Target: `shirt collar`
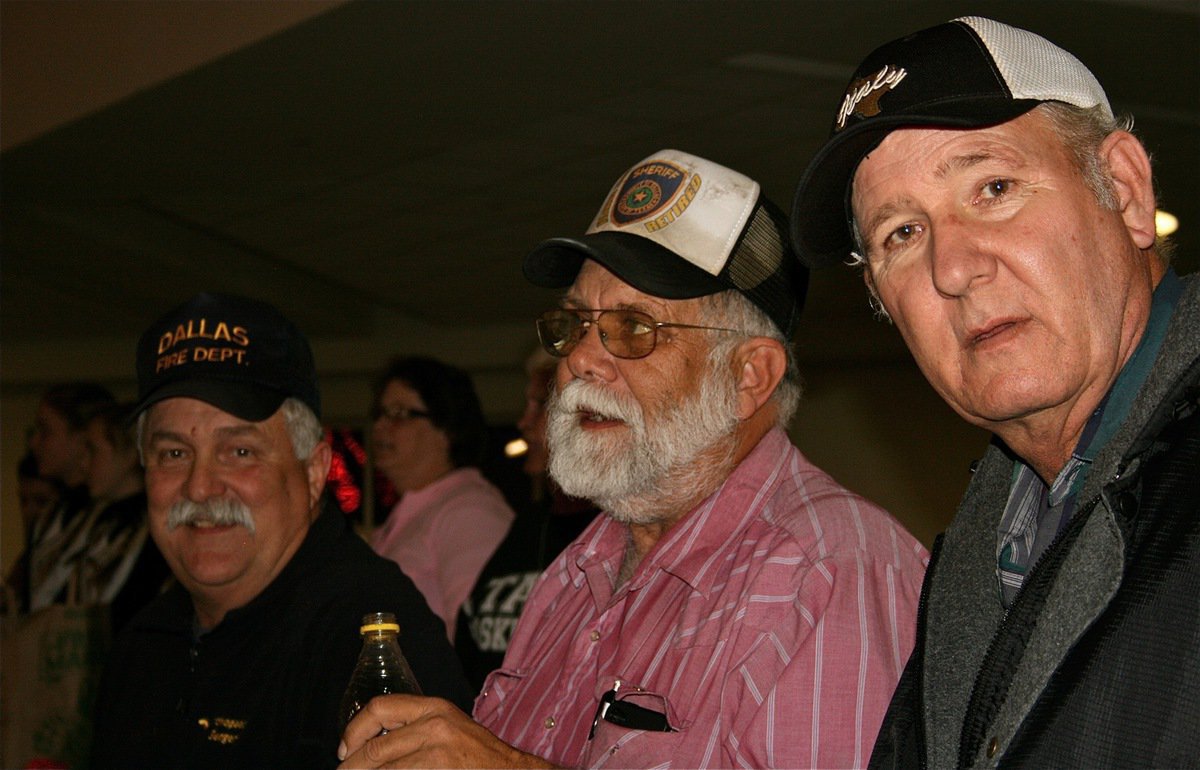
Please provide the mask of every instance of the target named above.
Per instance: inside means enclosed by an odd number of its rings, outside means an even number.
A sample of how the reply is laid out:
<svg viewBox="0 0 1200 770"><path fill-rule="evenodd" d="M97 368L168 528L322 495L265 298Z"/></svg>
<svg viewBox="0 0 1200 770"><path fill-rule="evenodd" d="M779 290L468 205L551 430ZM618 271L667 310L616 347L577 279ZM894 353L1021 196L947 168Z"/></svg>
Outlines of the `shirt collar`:
<svg viewBox="0 0 1200 770"><path fill-rule="evenodd" d="M1090 462L1113 435L1124 421L1139 391L1149 375L1167 332L1171 317L1183 291L1183 283L1173 269L1169 268L1153 293L1150 314L1141 339L1133 353L1123 367L1100 408L1102 414L1098 427L1088 444L1077 451L1080 456Z"/></svg>

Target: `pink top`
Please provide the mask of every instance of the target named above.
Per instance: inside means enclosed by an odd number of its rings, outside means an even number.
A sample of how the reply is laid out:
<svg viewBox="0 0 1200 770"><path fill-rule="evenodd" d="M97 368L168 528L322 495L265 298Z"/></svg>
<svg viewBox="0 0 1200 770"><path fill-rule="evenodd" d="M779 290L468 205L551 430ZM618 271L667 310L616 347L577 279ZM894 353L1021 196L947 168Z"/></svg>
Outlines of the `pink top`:
<svg viewBox="0 0 1200 770"><path fill-rule="evenodd" d="M374 533L371 540L374 551L397 562L422 593L433 612L444 620L449 638L453 642L457 614L484 566L507 533L515 516L498 489L485 479L475 467L458 468L421 489L405 493L382 525Z"/></svg>
<svg viewBox="0 0 1200 770"><path fill-rule="evenodd" d="M720 489L669 531L645 558L625 587L612 591L626 543L626 527L601 515L550 567L535 586L510 643L502 668L489 677L473 709L476 719L512 745L564 766L632 768L667 767L860 767L866 763L889 700L913 645L916 606L928 553L884 510L843 488L804 458L781 430L769 432ZM587 739L601 696L620 680L617 697L665 714L673 732L631 730L600 720L593 740Z"/></svg>

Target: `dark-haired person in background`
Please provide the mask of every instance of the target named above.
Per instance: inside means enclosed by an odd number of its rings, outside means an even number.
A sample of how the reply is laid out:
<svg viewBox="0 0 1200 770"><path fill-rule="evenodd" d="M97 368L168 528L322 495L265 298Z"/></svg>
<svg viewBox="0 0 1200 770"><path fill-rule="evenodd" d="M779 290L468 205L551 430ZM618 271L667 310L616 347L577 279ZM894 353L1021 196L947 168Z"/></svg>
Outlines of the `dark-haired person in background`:
<svg viewBox="0 0 1200 770"><path fill-rule="evenodd" d="M86 466L85 485L89 498L88 509L74 519L55 561L45 574L41 585L59 587L56 601L82 606L110 605L113 630L121 628L136 612L163 589L171 573L149 534L144 479L131 426L132 404L112 403L98 410L88 422L84 431Z"/></svg>
<svg viewBox="0 0 1200 770"><path fill-rule="evenodd" d="M63 485L56 480L43 475L39 470L36 459L31 452L27 452L19 461L17 470L18 488L18 502L20 509L22 524L26 531L30 531L34 523L50 516L57 506L64 493Z"/></svg>
<svg viewBox="0 0 1200 770"><path fill-rule="evenodd" d="M113 404L92 418L87 427L88 467L87 484L93 507L85 524L76 538L77 548L73 593L81 604L111 604L112 629L116 632L138 611L162 591L171 572L149 533L144 479L132 424L133 404Z"/></svg>
<svg viewBox="0 0 1200 770"><path fill-rule="evenodd" d="M479 469L486 447L487 429L475 387L465 371L429 357L402 357L393 360L376 381L372 411L371 445L375 465L402 495L382 525L372 535L374 551L398 563L424 595L432 610L445 621L448 638L454 640L458 613L485 564L509 529L515 516L500 490L484 477Z"/></svg>
<svg viewBox="0 0 1200 770"><path fill-rule="evenodd" d="M27 534L28 573L27 592L23 605L31 611L65 600L70 571L66 568L67 550L85 521L90 504L86 482L89 458L86 442L87 426L93 417L116 403L113 393L93 382L69 382L53 385L44 391L36 412L34 428L29 440L30 449L36 459L40 474L61 484L65 493L51 516L34 522Z"/></svg>
<svg viewBox="0 0 1200 770"><path fill-rule="evenodd" d="M26 540L26 546L11 567L5 578L2 610L5 614L26 611L28 604L29 557L31 552L28 546L38 522L49 521L65 495L66 489L59 481L42 475L38 468L37 461L32 452L28 452L18 461L17 474L18 496L22 525Z"/></svg>
<svg viewBox="0 0 1200 770"><path fill-rule="evenodd" d="M938 539L925 581L917 642L871 757L876 767L1195 767L1200 703L1200 279L1175 275L1155 231L1155 197L1150 160L1141 143L1113 113L1102 87L1080 60L1040 36L988 19L968 16L887 43L863 60L847 90L828 141L811 163L797 190L793 231L796 252L811 267L857 260L877 308L894 322L931 385L964 419L995 434L946 533Z"/></svg>

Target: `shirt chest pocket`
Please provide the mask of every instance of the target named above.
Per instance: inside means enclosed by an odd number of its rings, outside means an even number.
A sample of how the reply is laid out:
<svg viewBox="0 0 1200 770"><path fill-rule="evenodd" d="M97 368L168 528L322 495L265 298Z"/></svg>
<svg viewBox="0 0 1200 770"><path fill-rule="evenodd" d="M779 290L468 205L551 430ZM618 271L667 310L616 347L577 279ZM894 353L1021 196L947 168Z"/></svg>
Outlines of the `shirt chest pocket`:
<svg viewBox="0 0 1200 770"><path fill-rule="evenodd" d="M667 696L634 688L623 692L607 691L600 697L591 732L580 761L583 766L597 768L608 767L651 766L669 764L679 748L688 738L690 724L681 718Z"/></svg>

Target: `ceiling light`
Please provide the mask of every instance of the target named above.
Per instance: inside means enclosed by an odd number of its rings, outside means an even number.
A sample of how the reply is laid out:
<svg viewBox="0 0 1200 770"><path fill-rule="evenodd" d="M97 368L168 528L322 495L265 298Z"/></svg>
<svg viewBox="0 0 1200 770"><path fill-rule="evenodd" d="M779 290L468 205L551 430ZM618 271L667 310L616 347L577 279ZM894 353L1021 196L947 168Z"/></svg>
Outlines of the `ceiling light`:
<svg viewBox="0 0 1200 770"><path fill-rule="evenodd" d="M1158 209L1155 213L1155 219L1156 235L1161 238L1172 234L1178 229L1179 223L1177 217L1165 211Z"/></svg>

